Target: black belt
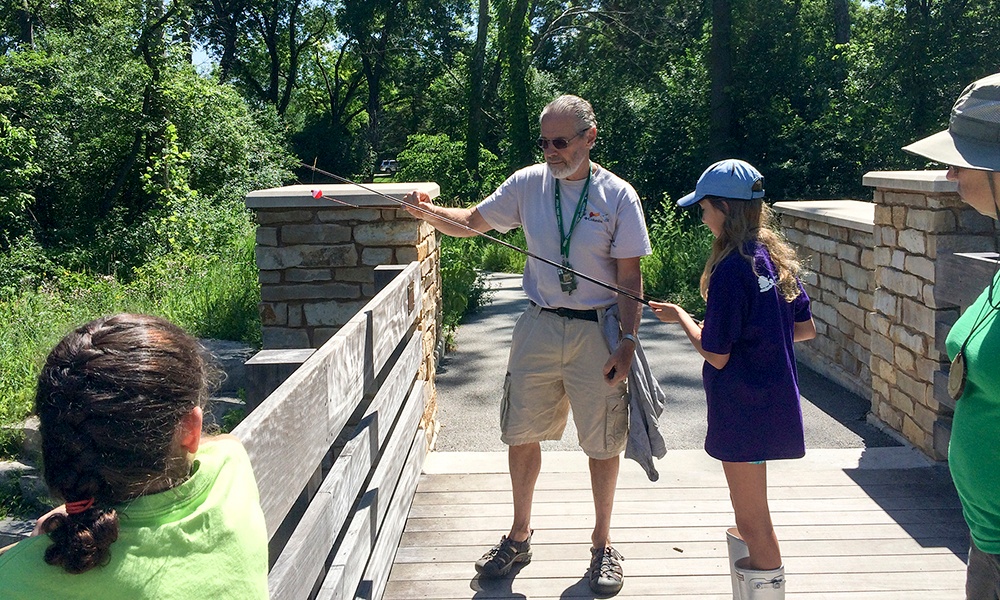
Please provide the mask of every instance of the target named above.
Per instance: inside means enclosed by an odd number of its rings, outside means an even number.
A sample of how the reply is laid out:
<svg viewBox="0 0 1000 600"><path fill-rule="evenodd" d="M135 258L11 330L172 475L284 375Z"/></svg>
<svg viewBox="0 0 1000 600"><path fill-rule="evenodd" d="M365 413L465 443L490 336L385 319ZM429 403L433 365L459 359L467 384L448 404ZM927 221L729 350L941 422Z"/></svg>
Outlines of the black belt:
<svg viewBox="0 0 1000 600"><path fill-rule="evenodd" d="M539 307L541 311L550 312L566 318L585 320L595 322L599 322L598 314L597 310L583 310L564 308L551 308ZM530 302L534 306L538 306L535 302Z"/></svg>

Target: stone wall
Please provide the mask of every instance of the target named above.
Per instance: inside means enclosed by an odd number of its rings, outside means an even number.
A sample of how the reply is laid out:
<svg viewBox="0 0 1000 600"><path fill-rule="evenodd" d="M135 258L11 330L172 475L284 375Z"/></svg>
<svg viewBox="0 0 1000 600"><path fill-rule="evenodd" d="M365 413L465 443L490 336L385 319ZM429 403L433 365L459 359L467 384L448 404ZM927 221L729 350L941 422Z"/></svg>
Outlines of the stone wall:
<svg viewBox="0 0 1000 600"><path fill-rule="evenodd" d="M943 300L946 291L937 287L948 262L943 259L957 253L993 249L993 226L991 221L963 203L957 193L956 183L947 181L944 170L914 172L875 172L864 175L864 185L874 187L876 288L875 309L869 317L872 340L872 414L933 458L945 460L954 405L943 385L936 385L949 365L944 344L948 332L958 316L960 307Z"/></svg>
<svg viewBox="0 0 1000 600"><path fill-rule="evenodd" d="M261 288L260 314L264 349L318 348L331 337L376 294L376 266L420 261L423 290L421 324L424 348L424 361L419 378L432 382L436 366L436 353L441 335L441 310L440 255L435 230L424 222L413 218L395 203L375 191L397 199L416 188L434 198L441 192L437 183L420 183L366 184L364 188L352 185L296 185L250 192L246 199L246 206L254 211L257 224L256 258ZM433 393L425 423L433 419ZM314 198L314 190L322 190L322 197Z"/></svg>
<svg viewBox="0 0 1000 600"><path fill-rule="evenodd" d="M787 238L807 260L806 288L812 300L819 338L796 347L803 363L872 401L870 419L899 435L934 459L946 459L954 403L946 394L947 355L943 343L963 304L952 299L970 294L940 287L939 282L948 281L950 286L962 278L954 272L965 268L954 260L958 253L993 250L993 223L960 201L955 184L946 180L944 171L875 172L864 175L864 184L875 188L873 204L852 201L784 202L775 205ZM979 274L968 285L981 291L990 281Z"/></svg>
<svg viewBox="0 0 1000 600"><path fill-rule="evenodd" d="M798 359L812 369L862 397L870 397L872 380L869 366L871 338L867 329L866 316L873 308L874 283L873 219L874 207L871 203L846 200L781 202L773 205L787 239L796 250L806 271L802 281L810 299L817 335L816 339L795 346Z"/></svg>

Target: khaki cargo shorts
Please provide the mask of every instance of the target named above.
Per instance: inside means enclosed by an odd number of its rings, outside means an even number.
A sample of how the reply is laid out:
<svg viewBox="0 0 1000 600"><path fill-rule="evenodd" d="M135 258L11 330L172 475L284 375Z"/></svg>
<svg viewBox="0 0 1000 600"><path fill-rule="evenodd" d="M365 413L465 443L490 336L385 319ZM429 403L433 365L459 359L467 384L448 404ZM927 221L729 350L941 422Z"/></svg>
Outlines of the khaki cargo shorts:
<svg viewBox="0 0 1000 600"><path fill-rule="evenodd" d="M510 446L561 439L571 407L581 447L589 457L600 460L611 458L622 453L627 443L628 421L626 386L624 382L612 387L604 380L603 368L610 354L599 324L591 321L565 318L531 305L519 318L514 328L501 407L501 441Z"/></svg>

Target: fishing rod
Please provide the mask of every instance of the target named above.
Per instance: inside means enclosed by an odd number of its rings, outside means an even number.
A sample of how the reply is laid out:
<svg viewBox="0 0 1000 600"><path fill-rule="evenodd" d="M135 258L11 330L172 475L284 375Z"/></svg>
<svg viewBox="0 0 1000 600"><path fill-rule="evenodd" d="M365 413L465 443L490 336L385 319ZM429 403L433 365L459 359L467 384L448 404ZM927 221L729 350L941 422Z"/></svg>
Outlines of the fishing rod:
<svg viewBox="0 0 1000 600"><path fill-rule="evenodd" d="M317 173L343 183L355 186L396 203L416 210L422 213L432 216L436 219L477 235L524 255L554 267L573 274L585 280L612 291L619 293L644 305L649 305L649 300L642 294L616 286L585 274L546 258L537 255L517 246L446 217L441 216L416 204L408 203L365 185L326 171L302 161L301 165L312 170ZM313 197L318 199L324 197L322 190L312 190ZM349 206L355 206L334 198L327 198L333 201Z"/></svg>

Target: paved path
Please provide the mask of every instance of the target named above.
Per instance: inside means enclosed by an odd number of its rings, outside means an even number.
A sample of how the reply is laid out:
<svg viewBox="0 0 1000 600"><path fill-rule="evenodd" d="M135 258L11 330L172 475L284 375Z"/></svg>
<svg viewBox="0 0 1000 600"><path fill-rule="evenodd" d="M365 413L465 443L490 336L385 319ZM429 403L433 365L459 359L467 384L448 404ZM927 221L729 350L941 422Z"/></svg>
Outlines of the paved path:
<svg viewBox="0 0 1000 600"><path fill-rule="evenodd" d="M527 304L519 275L493 274L489 280L493 290L493 301L459 327L456 334L457 349L445 357L437 377L440 430L436 446L437 451L505 451L506 447L499 439L499 404L513 325ZM651 366L668 398L668 404L660 425L669 449L702 449L706 427L706 409L701 377L702 361L678 326L660 323L647 308L640 327L640 337ZM870 402L830 382L801 365L799 370L807 449L871 448L901 445L865 421ZM573 450L578 449L575 430L571 419L561 440L543 443L544 450Z"/></svg>

